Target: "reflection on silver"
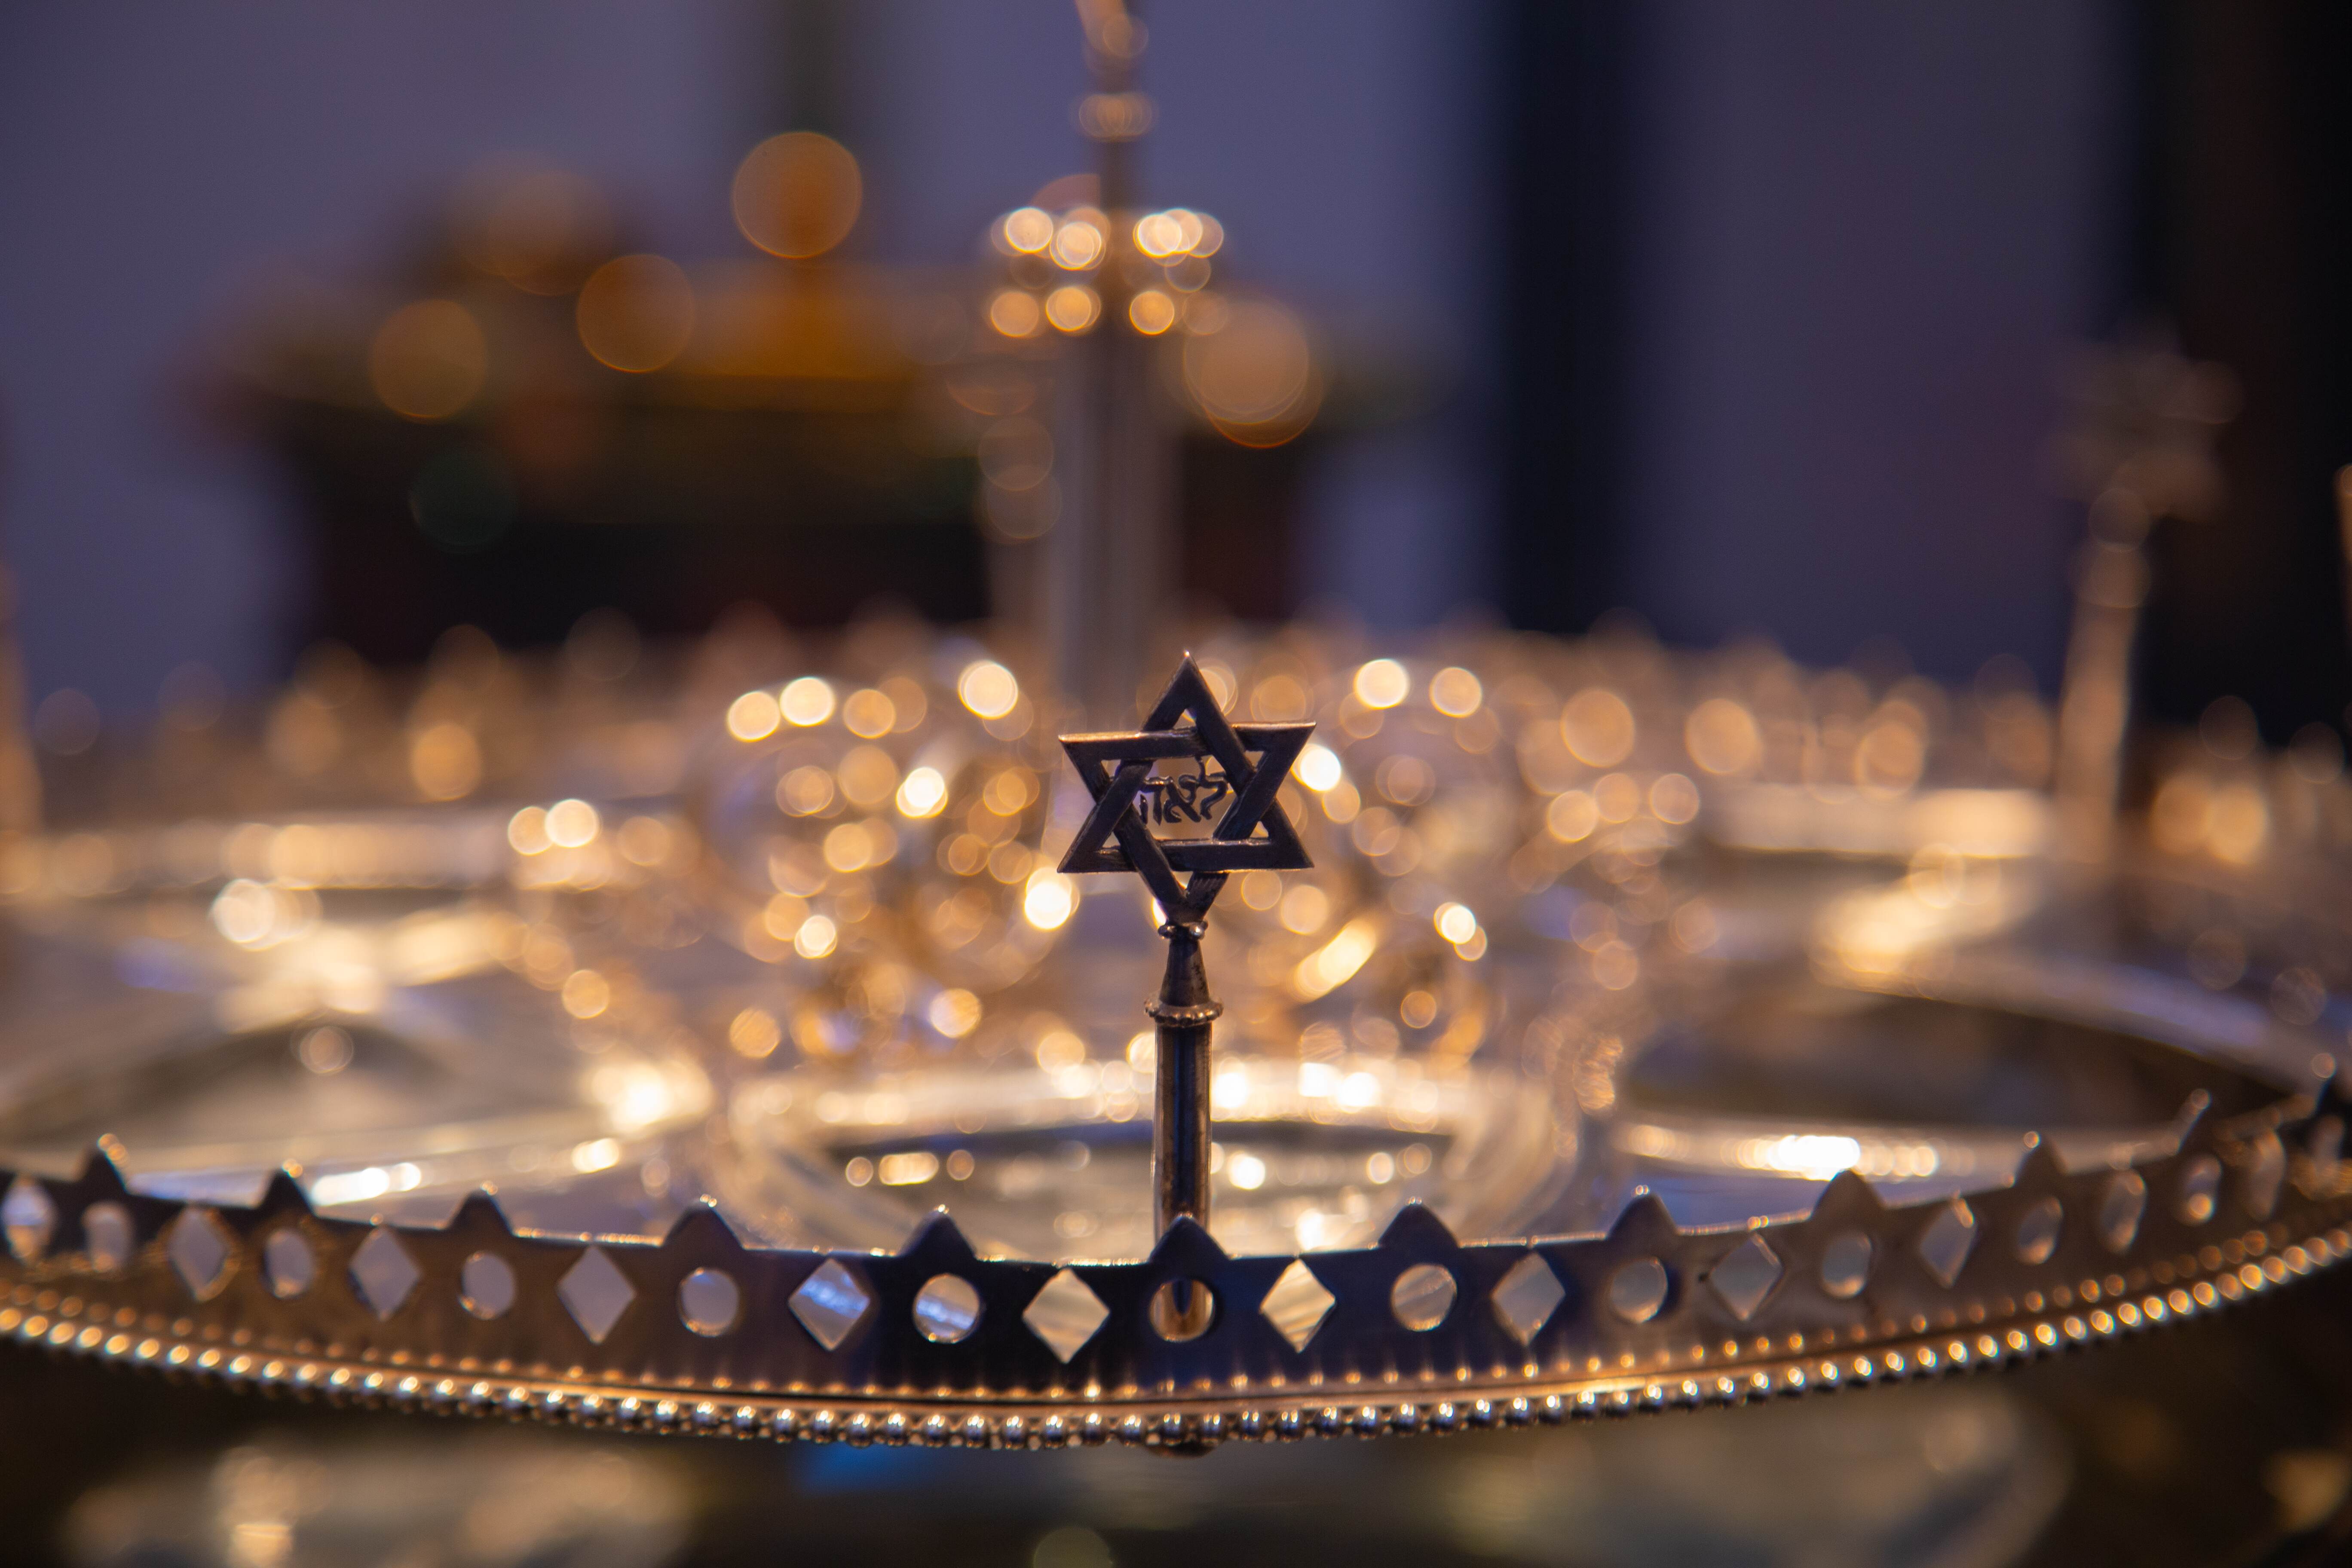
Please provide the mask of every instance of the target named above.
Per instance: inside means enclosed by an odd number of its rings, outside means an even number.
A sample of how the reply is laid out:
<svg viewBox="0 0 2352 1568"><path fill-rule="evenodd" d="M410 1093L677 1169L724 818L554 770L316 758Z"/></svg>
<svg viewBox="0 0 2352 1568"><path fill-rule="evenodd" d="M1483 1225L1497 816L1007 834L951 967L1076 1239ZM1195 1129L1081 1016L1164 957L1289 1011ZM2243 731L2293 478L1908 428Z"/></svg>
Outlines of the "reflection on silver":
<svg viewBox="0 0 2352 1568"><path fill-rule="evenodd" d="M787 1300L791 1310L811 1335L828 1351L836 1349L868 1311L873 1299L854 1273L838 1259L829 1259L810 1274Z"/></svg>
<svg viewBox="0 0 2352 1568"><path fill-rule="evenodd" d="M1391 1308L1398 1322L1411 1331L1426 1331L1435 1329L1451 1311L1459 1289L1451 1272L1435 1264L1419 1264L1402 1271L1391 1289Z"/></svg>
<svg viewBox="0 0 2352 1568"><path fill-rule="evenodd" d="M1215 1293L1206 1281L1191 1279L1166 1280L1153 1292L1145 1314L1153 1332L1167 1342L1181 1343L1198 1339L1214 1326L1220 1306Z"/></svg>
<svg viewBox="0 0 2352 1568"><path fill-rule="evenodd" d="M1336 1297L1321 1283L1303 1259L1293 1259L1284 1269L1261 1302L1258 1310L1296 1351L1304 1349L1336 1303Z"/></svg>
<svg viewBox="0 0 2352 1568"><path fill-rule="evenodd" d="M940 1274L927 1281L916 1298L912 1310L917 1327L926 1339L938 1343L957 1343L968 1337L978 1325L982 1309L979 1293L968 1280L952 1274Z"/></svg>
<svg viewBox="0 0 2352 1568"><path fill-rule="evenodd" d="M1555 1272L1540 1255L1529 1253L1496 1283L1490 1299L1496 1317L1522 1345L1530 1343L1556 1310L1567 1293Z"/></svg>

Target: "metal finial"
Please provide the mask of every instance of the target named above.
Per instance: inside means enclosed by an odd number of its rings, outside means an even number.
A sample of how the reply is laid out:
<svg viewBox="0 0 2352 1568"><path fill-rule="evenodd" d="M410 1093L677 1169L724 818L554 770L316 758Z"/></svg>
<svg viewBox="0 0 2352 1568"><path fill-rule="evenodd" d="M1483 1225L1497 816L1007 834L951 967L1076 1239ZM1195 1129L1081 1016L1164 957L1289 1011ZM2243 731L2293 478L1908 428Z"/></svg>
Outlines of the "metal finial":
<svg viewBox="0 0 2352 1568"><path fill-rule="evenodd" d="M1169 953L1160 992L1145 1009L1154 1018L1157 1040L1154 1159L1157 1227L1163 1235L1180 1215L1208 1224L1209 1058L1213 1022L1222 1009L1211 995L1199 946L1209 910L1229 875L1236 871L1303 869L1312 865L1276 795L1315 725L1307 722L1234 725L1225 717L1189 653L1138 731L1063 736L1061 742L1095 801L1059 867L1065 874L1132 871L1139 875L1160 906ZM1151 833L1150 821L1204 820L1218 812L1208 837L1162 838ZM1162 761L1199 763L1192 774L1154 779L1154 767Z"/></svg>

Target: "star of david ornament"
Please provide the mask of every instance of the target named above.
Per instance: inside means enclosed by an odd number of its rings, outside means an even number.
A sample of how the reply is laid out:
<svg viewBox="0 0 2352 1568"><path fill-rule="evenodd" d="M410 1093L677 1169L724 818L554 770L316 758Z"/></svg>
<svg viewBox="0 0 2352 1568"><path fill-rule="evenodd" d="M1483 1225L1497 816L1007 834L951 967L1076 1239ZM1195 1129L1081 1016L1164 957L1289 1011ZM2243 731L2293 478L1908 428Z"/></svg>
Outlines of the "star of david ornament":
<svg viewBox="0 0 2352 1568"><path fill-rule="evenodd" d="M1133 871L1140 876L1171 922L1196 923L1204 918L1228 876L1235 871L1305 869L1311 864L1276 795L1314 727L1311 722L1233 724L1226 719L1189 653L1138 731L1062 736L1061 742L1095 802L1061 863L1065 874ZM1155 837L1148 821L1203 820L1222 804L1223 809L1207 837ZM1152 770L1162 761L1198 761L1198 772L1155 780ZM1212 760L1223 772L1207 771Z"/></svg>
<svg viewBox="0 0 2352 1568"><path fill-rule="evenodd" d="M1092 806L1059 867L1065 874L1132 872L1140 876L1162 911L1167 963L1159 994L1145 1005L1156 1026L1153 1170L1157 1224L1163 1234L1181 1218L1208 1224L1210 1135L1209 1096L1212 1025L1223 1009L1210 994L1200 949L1206 914L1234 871L1305 869L1311 864L1278 798L1278 791L1314 727L1311 723L1231 724L1189 653L1138 731L1064 736L1061 742L1092 796ZM1181 1341L1205 1331L1213 1307L1206 1291L1178 1282L1151 1309L1162 1337ZM1207 837L1157 837L1150 824L1208 823ZM1161 763L1177 764L1169 777L1153 776Z"/></svg>

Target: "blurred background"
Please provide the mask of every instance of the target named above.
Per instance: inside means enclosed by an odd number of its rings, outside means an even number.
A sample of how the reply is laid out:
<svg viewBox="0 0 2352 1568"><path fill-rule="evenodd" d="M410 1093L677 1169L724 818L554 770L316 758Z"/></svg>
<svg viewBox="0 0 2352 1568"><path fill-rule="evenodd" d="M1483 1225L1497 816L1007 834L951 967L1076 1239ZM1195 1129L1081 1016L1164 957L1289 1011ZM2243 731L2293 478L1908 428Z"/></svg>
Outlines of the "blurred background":
<svg viewBox="0 0 2352 1568"><path fill-rule="evenodd" d="M2005 651L2055 686L2080 520L2053 448L2094 416L2068 380L2083 344L2159 344L2226 367L2237 389L2210 515L2162 531L2142 675L2157 712L2191 718L2222 691L2246 695L2273 739L2342 715L2347 679L2334 468L2352 453L2343 279L2352 253L2341 160L2352 118L2328 75L2349 22L2320 5L1992 4L1927 12L1832 0L1609 5L1197 2L1153 10L1145 192L1215 214L1230 240L1218 269L1278 299L1313 335L1330 384L1314 426L1282 449L1192 442L1181 475L1196 585L1234 552L1237 517L1267 568L1229 609L1260 618L1309 608L1389 629L1470 616L1568 631L1624 608L1679 643L1761 630L1806 661L1907 658L1927 674L1960 679ZM697 631L741 596L821 626L889 592L951 620L989 613L974 475L951 441L919 484L878 457L813 465L709 389L601 385L562 365L533 393L506 354L530 289L488 300L491 389L455 420L474 445L450 458L449 423L385 408L364 378L369 335L404 303L489 282L460 232L500 184L560 172L595 251L674 257L703 287L761 257L730 216L730 189L749 151L779 131L821 131L850 152L861 201L824 265L880 277L894 300L982 270L990 220L1087 164L1070 112L1087 80L1059 0L448 5L148 9L100 5L12 13L0 68L0 508L35 701L72 688L111 719L154 711L169 680L256 693L324 635L380 658L415 658L447 624L479 619L505 642L551 641L583 611L615 602L656 631ZM919 364L877 350L865 408L908 405Z"/></svg>
<svg viewBox="0 0 2352 1568"><path fill-rule="evenodd" d="M1154 340L1181 431L1170 460L1177 588L1196 624L1304 617L1388 634L1465 623L1574 634L1627 620L1682 646L1761 637L1804 663L2058 691L2094 499L2128 488L2154 516L2133 694L2146 718L2188 723L2240 697L2270 743L2346 726L2352 689L2339 470L2352 458L2352 105L2338 85L2352 16L2317 4L2060 0L1896 8L1855 0L1159 0L1149 5L1139 206L1168 221L1129 320ZM1099 201L1076 107L1092 87L1068 0L530 0L156 7L92 1L0 14L0 532L36 735L54 753L89 752L102 732L264 699L323 643L408 666L461 625L593 662L615 610L651 638L682 638L761 615L813 637L893 606L1019 638L1042 618L1034 557L1083 491L1062 357L1098 325ZM5 1357L0 1504L56 1561L285 1563L302 1498L353 1562L625 1562L773 1560L781 1533L814 1553L930 1563L951 1531L971 1558L1066 1568L1348 1548L1367 1560L1726 1562L2258 1561L2246 1541L2351 1523L2340 1279L2223 1338L2165 1338L1984 1384L1626 1436L1393 1452L1334 1445L1185 1466L1112 1453L1015 1470L991 1455L734 1447L717 1457L565 1434L478 1437L355 1413L302 1412ZM387 1527L383 1498L430 1495L442 1512ZM1745 1486L1685 1496L1677 1480L1732 1474Z"/></svg>

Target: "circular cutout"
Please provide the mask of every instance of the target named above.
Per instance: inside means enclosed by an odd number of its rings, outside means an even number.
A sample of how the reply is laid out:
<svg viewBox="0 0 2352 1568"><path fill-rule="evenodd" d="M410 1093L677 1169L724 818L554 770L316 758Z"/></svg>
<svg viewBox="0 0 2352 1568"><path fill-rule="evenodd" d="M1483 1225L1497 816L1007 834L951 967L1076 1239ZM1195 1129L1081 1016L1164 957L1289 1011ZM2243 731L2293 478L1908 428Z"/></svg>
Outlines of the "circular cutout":
<svg viewBox="0 0 2352 1568"><path fill-rule="evenodd" d="M2109 1251L2120 1254L2127 1250L2136 1237L2146 1204L2146 1182L2135 1171L2117 1172L2106 1184L2101 1199L2096 1227L2101 1239Z"/></svg>
<svg viewBox="0 0 2352 1568"><path fill-rule="evenodd" d="M85 1251L94 1269L111 1274L126 1267L135 1247L135 1231L131 1216L122 1205L109 1200L90 1205L81 1216Z"/></svg>
<svg viewBox="0 0 2352 1568"><path fill-rule="evenodd" d="M2038 1266L2046 1262L2053 1255L2062 1233L2063 1217L2062 1205L2055 1197L2044 1197L2031 1206L2020 1219L2015 1237L2015 1249L2018 1259L2030 1266Z"/></svg>
<svg viewBox="0 0 2352 1568"><path fill-rule="evenodd" d="M1645 1257L1625 1263L1612 1275L1607 1289L1609 1306L1625 1322L1637 1324L1651 1321L1664 1308L1669 1290L1669 1278L1661 1260Z"/></svg>
<svg viewBox="0 0 2352 1568"><path fill-rule="evenodd" d="M1154 1293L1149 1304L1149 1318L1154 1331L1164 1340L1181 1342L1200 1337L1209 1331L1214 1321L1215 1297L1204 1281L1177 1279L1162 1284Z"/></svg>
<svg viewBox="0 0 2352 1568"><path fill-rule="evenodd" d="M1399 1323L1414 1331L1428 1331L1436 1328L1451 1310L1459 1290L1455 1280L1449 1271L1435 1264L1419 1264L1407 1268L1396 1279L1391 1292L1391 1311Z"/></svg>
<svg viewBox="0 0 2352 1568"><path fill-rule="evenodd" d="M926 1339L937 1343L957 1343L968 1337L976 1329L982 1308L978 1291L969 1281L956 1275L943 1273L929 1279L918 1294L912 1308L914 1321Z"/></svg>
<svg viewBox="0 0 2352 1568"><path fill-rule="evenodd" d="M1867 1284L1875 1250L1869 1237L1861 1231L1845 1231L1832 1237L1823 1249L1821 1267L1821 1280L1823 1292L1835 1300L1850 1300L1858 1295Z"/></svg>
<svg viewBox="0 0 2352 1568"><path fill-rule="evenodd" d="M292 1299L305 1294L316 1279L316 1258L311 1246L299 1230L289 1226L271 1234L263 1246L263 1272L272 1294L280 1299Z"/></svg>
<svg viewBox="0 0 2352 1568"><path fill-rule="evenodd" d="M681 1320L694 1333L714 1338L733 1329L740 1313L740 1290L735 1280L727 1272L704 1267L690 1273L679 1283L678 1308Z"/></svg>
<svg viewBox="0 0 2352 1568"><path fill-rule="evenodd" d="M2210 1153L2200 1153L2184 1163L2180 1173L2174 1211L2183 1224L2200 1226L2211 1221L2217 1210L2222 1169L2219 1161Z"/></svg>
<svg viewBox="0 0 2352 1568"><path fill-rule="evenodd" d="M471 1315L486 1321L499 1318L510 1310L517 1297L517 1284L511 1267L499 1256L485 1251L468 1256L460 1272L460 1302Z"/></svg>

